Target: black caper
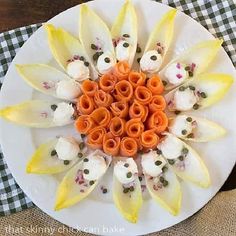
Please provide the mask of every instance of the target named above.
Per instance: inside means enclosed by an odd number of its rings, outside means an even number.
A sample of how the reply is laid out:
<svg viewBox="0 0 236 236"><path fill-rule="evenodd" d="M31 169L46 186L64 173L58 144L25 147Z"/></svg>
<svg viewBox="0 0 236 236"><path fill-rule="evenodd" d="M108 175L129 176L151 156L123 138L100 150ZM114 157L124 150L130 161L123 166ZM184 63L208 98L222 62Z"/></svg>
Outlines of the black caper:
<svg viewBox="0 0 236 236"><path fill-rule="evenodd" d="M82 56L80 58L81 61L84 61L85 58Z"/></svg>
<svg viewBox="0 0 236 236"><path fill-rule="evenodd" d="M205 92L201 92L200 95L202 98L207 98L207 96Z"/></svg>
<svg viewBox="0 0 236 236"><path fill-rule="evenodd" d="M97 61L99 56L98 52L96 52L93 56L93 60L96 61Z"/></svg>
<svg viewBox="0 0 236 236"><path fill-rule="evenodd" d="M186 153L187 155L189 151L185 146L182 150L182 154L186 155Z"/></svg>
<svg viewBox="0 0 236 236"><path fill-rule="evenodd" d="M84 169L84 174L89 174L89 170L88 169Z"/></svg>
<svg viewBox="0 0 236 236"><path fill-rule="evenodd" d="M165 188L168 184L168 181L166 180L164 180L163 185Z"/></svg>
<svg viewBox="0 0 236 236"><path fill-rule="evenodd" d="M142 177L140 175L139 177L139 181L142 181Z"/></svg>
<svg viewBox="0 0 236 236"><path fill-rule="evenodd" d="M130 192L134 191L134 187L132 186L129 188Z"/></svg>
<svg viewBox="0 0 236 236"><path fill-rule="evenodd" d="M85 134L81 134L81 138L85 138L87 136Z"/></svg>
<svg viewBox="0 0 236 236"><path fill-rule="evenodd" d="M57 154L56 150L52 150L51 152L51 156L53 156L57 155Z"/></svg>
<svg viewBox="0 0 236 236"><path fill-rule="evenodd" d="M105 57L104 61L107 63L110 63L110 58L109 57Z"/></svg>
<svg viewBox="0 0 236 236"><path fill-rule="evenodd" d="M64 165L67 165L71 162L69 160L64 160Z"/></svg>
<svg viewBox="0 0 236 236"><path fill-rule="evenodd" d="M128 34L123 34L123 37L129 38L131 36Z"/></svg>
<svg viewBox="0 0 236 236"><path fill-rule="evenodd" d="M84 62L84 64L87 68L89 66L89 62L85 61L87 62Z"/></svg>
<svg viewBox="0 0 236 236"><path fill-rule="evenodd" d="M199 108L199 105L197 103L193 105L193 109L196 110L200 109Z"/></svg>
<svg viewBox="0 0 236 236"><path fill-rule="evenodd" d="M51 105L51 108L54 112L57 108L57 105L56 104L52 104L54 105Z"/></svg>
<svg viewBox="0 0 236 236"><path fill-rule="evenodd" d="M137 62L140 63L141 58L137 58Z"/></svg>
<svg viewBox="0 0 236 236"><path fill-rule="evenodd" d="M130 164L126 163L125 162L124 167L128 168L130 166L128 165Z"/></svg>
<svg viewBox="0 0 236 236"><path fill-rule="evenodd" d="M102 191L104 195L106 192L107 194L107 189L105 188L104 187Z"/></svg>
<svg viewBox="0 0 236 236"><path fill-rule="evenodd" d="M190 66L186 66L185 69L186 71L190 71L191 67L190 69Z"/></svg>
<svg viewBox="0 0 236 236"><path fill-rule="evenodd" d="M129 192L129 188L124 188L123 191L123 193L128 193Z"/></svg>
<svg viewBox="0 0 236 236"><path fill-rule="evenodd" d="M177 115L181 113L181 111L176 110L174 113Z"/></svg>
<svg viewBox="0 0 236 236"><path fill-rule="evenodd" d="M182 135L186 135L187 133L187 129L186 131L185 129L181 131Z"/></svg>
<svg viewBox="0 0 236 236"><path fill-rule="evenodd" d="M132 173L130 172L128 172L126 176L128 177L126 178L131 178L132 177Z"/></svg>
<svg viewBox="0 0 236 236"><path fill-rule="evenodd" d="M136 52L139 53L141 53L142 49L141 51L141 47L137 46Z"/></svg>
<svg viewBox="0 0 236 236"><path fill-rule="evenodd" d="M127 48L128 46L129 48L129 43L125 42L124 44L123 42L123 47Z"/></svg>
<svg viewBox="0 0 236 236"><path fill-rule="evenodd" d="M156 162L155 160L155 165L159 166L160 165L162 164L162 161L157 160Z"/></svg>
<svg viewBox="0 0 236 236"><path fill-rule="evenodd" d="M183 157L182 155L177 158L181 161L185 160L184 159L184 155Z"/></svg>
<svg viewBox="0 0 236 236"><path fill-rule="evenodd" d="M194 138L194 134L192 133L191 133L187 135L187 138Z"/></svg>
<svg viewBox="0 0 236 236"><path fill-rule="evenodd" d="M92 185L96 182L92 180L90 182L89 180L89 185Z"/></svg>
<svg viewBox="0 0 236 236"><path fill-rule="evenodd" d="M193 72L191 71L187 72L189 73L189 77L193 77Z"/></svg>
<svg viewBox="0 0 236 236"><path fill-rule="evenodd" d="M96 50L97 50L97 46L95 44L91 44L91 49Z"/></svg>
<svg viewBox="0 0 236 236"><path fill-rule="evenodd" d="M156 152L159 156L160 155L162 154L162 151L159 149L157 149Z"/></svg>
<svg viewBox="0 0 236 236"><path fill-rule="evenodd" d="M162 175L159 179L162 184L165 180L163 176Z"/></svg>
<svg viewBox="0 0 236 236"><path fill-rule="evenodd" d="M84 149L85 145L84 141L83 143L82 141L79 145L80 150Z"/></svg>
<svg viewBox="0 0 236 236"><path fill-rule="evenodd" d="M179 86L179 91L184 91L185 89L184 85L183 87L182 85L180 88Z"/></svg>
<svg viewBox="0 0 236 236"><path fill-rule="evenodd" d="M189 89L195 91L195 87L191 85L190 84Z"/></svg>
<svg viewBox="0 0 236 236"><path fill-rule="evenodd" d="M162 169L162 172L166 172L168 169L167 165L166 167L165 165Z"/></svg>
<svg viewBox="0 0 236 236"><path fill-rule="evenodd" d="M168 163L171 165L173 165L175 162L175 160L171 159L167 159Z"/></svg>
<svg viewBox="0 0 236 236"><path fill-rule="evenodd" d="M83 154L82 153L78 153L78 156L77 154L78 158L82 158L83 156Z"/></svg>
<svg viewBox="0 0 236 236"><path fill-rule="evenodd" d="M100 56L103 54L103 51L97 52L99 57Z"/></svg>
<svg viewBox="0 0 236 236"><path fill-rule="evenodd" d="M188 122L192 122L192 118L191 117L187 117L186 119Z"/></svg>
<svg viewBox="0 0 236 236"><path fill-rule="evenodd" d="M157 56L155 55L153 55L149 58L154 61L157 60Z"/></svg>
<svg viewBox="0 0 236 236"><path fill-rule="evenodd" d="M163 86L166 86L167 85L167 81L163 80L162 82Z"/></svg>
<svg viewBox="0 0 236 236"><path fill-rule="evenodd" d="M88 158L83 158L85 159L82 161L87 162L90 160Z"/></svg>

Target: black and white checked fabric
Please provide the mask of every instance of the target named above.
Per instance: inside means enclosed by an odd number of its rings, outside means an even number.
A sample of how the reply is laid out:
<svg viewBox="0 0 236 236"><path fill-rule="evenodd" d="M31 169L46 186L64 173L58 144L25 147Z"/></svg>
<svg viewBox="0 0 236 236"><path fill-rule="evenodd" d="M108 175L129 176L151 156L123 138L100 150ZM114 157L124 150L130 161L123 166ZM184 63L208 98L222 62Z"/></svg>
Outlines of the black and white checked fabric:
<svg viewBox="0 0 236 236"><path fill-rule="evenodd" d="M233 62L234 66L236 66L236 3L232 0L157 0L157 1L175 8L186 13L200 23L216 37L224 40L223 46ZM10 173L2 154L0 154L0 215L2 216L17 212L30 207L34 205L33 204L22 191L16 183ZM35 30L41 26L41 24L36 24L29 26L20 28L3 33L0 34L0 87L8 68L12 60L19 49Z"/></svg>

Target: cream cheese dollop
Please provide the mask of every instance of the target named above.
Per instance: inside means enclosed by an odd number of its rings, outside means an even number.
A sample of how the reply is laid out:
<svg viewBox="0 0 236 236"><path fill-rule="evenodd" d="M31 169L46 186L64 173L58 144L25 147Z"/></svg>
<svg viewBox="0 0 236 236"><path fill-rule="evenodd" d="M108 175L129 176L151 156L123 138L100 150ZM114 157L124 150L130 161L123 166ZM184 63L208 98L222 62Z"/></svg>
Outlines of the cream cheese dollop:
<svg viewBox="0 0 236 236"><path fill-rule="evenodd" d="M58 158L62 160L71 160L76 159L80 149L78 144L74 138L72 137L60 137L57 142L55 148Z"/></svg>
<svg viewBox="0 0 236 236"><path fill-rule="evenodd" d="M159 155L154 151L150 151L150 152L143 154L142 157L141 163L143 170L144 174L146 174L152 177L156 177L160 175L162 173L162 169L166 164L167 163L165 159L160 155Z"/></svg>
<svg viewBox="0 0 236 236"><path fill-rule="evenodd" d="M185 111L189 110L193 108L193 105L197 103L198 99L194 92L194 91L189 88L187 88L182 91L179 88L174 94L174 104L176 109L181 111Z"/></svg>
<svg viewBox="0 0 236 236"><path fill-rule="evenodd" d="M68 100L72 100L78 97L81 93L80 84L73 80L62 80L57 83L56 94L59 98Z"/></svg>
<svg viewBox="0 0 236 236"><path fill-rule="evenodd" d="M180 140L179 140L175 137L171 135L167 135L161 143L159 144L159 148L162 152L163 156L167 159L174 159L178 158L181 154L182 152L183 146Z"/></svg>
<svg viewBox="0 0 236 236"><path fill-rule="evenodd" d="M82 81L89 78L90 75L89 68L85 66L83 61L77 60L70 62L67 66L66 71L67 69L67 74L74 79L78 81Z"/></svg>
<svg viewBox="0 0 236 236"><path fill-rule="evenodd" d="M142 57L140 61L140 66L142 71L145 72L150 73L154 73L158 71L160 69L163 59L161 55L161 54L158 53L157 50L149 50L151 51L147 51Z"/></svg>
<svg viewBox="0 0 236 236"><path fill-rule="evenodd" d="M121 160L116 163L114 167L114 174L120 183L124 184L128 184L134 181L137 176L138 172L137 166L133 158L128 158L125 160Z"/></svg>
<svg viewBox="0 0 236 236"><path fill-rule="evenodd" d="M185 69L186 65L178 62L177 62L169 65L165 70L164 75L166 79L170 84L174 85L178 85L184 82L188 77L188 73Z"/></svg>
<svg viewBox="0 0 236 236"><path fill-rule="evenodd" d="M74 113L74 109L72 104L64 103L66 102L60 102L62 103L58 103L53 115L53 122L54 122L59 125L65 125L70 123L72 119L71 119Z"/></svg>
<svg viewBox="0 0 236 236"><path fill-rule="evenodd" d="M132 46L125 40L120 40L117 44L116 49L115 47L116 55L117 60L122 61L129 61L129 59L131 48Z"/></svg>
<svg viewBox="0 0 236 236"><path fill-rule="evenodd" d="M83 175L84 179L89 180L97 180L106 172L107 166L105 159L102 155L97 154L93 155L90 155L83 159Z"/></svg>
<svg viewBox="0 0 236 236"><path fill-rule="evenodd" d="M193 127L191 121L188 121L188 116L184 115L179 115L173 119L170 123L170 124L168 128L171 133L179 137L185 137L192 132Z"/></svg>
<svg viewBox="0 0 236 236"><path fill-rule="evenodd" d="M116 63L116 60L112 54L113 53L107 52L104 53L98 57L97 64L98 65L96 65L99 72L99 73L104 74L110 71Z"/></svg>

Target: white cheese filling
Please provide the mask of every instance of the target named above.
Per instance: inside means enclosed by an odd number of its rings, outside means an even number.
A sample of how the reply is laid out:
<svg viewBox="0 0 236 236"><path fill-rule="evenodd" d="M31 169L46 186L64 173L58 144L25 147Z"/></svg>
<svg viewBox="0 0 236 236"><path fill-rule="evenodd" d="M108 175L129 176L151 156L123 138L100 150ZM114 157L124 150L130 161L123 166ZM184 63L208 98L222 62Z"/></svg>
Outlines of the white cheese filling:
<svg viewBox="0 0 236 236"><path fill-rule="evenodd" d="M96 154L94 155L90 155L86 157L83 161L83 175L84 179L91 181L92 179L93 181L97 180L106 172L107 166L106 162L103 156L99 155L100 154Z"/></svg>
<svg viewBox="0 0 236 236"><path fill-rule="evenodd" d="M117 60L122 61L128 61L129 59L132 46L125 40L120 40L117 45L115 49L116 51L116 56Z"/></svg>
<svg viewBox="0 0 236 236"><path fill-rule="evenodd" d="M160 155L158 155L155 151L151 151L147 153L142 155L141 165L142 165L143 170L144 174L146 174L152 177L156 177L160 175L162 173L162 169L166 164L167 163L165 159Z"/></svg>
<svg viewBox="0 0 236 236"><path fill-rule="evenodd" d="M196 104L198 100L198 98L195 94L194 91L189 88L187 88L183 90L185 91L181 91L178 89L174 94L174 104L176 109L182 111L186 111L192 109L194 104Z"/></svg>
<svg viewBox="0 0 236 236"><path fill-rule="evenodd" d="M57 153L58 158L62 160L72 160L76 158L79 152L80 151L79 146L75 139L72 137L60 137L57 142L55 149Z"/></svg>
<svg viewBox="0 0 236 236"><path fill-rule="evenodd" d="M81 93L80 84L73 80L63 80L59 82L58 81L57 86L56 93L58 97L62 99L71 100L77 98Z"/></svg>
<svg viewBox="0 0 236 236"><path fill-rule="evenodd" d="M66 102L60 102L62 103L58 103L57 106L56 110L54 111L53 118L53 122L54 122L59 125L65 125L70 123L72 119L72 117L74 113L74 109L72 104L64 103Z"/></svg>
<svg viewBox="0 0 236 236"><path fill-rule="evenodd" d="M127 158L127 159L123 161L123 160L117 162L114 167L114 174L120 183L124 184L128 184L134 181L138 174L138 171L137 166L133 158Z"/></svg>
<svg viewBox="0 0 236 236"><path fill-rule="evenodd" d="M187 121L188 116L184 115L179 115L173 119L170 123L169 127L168 127L170 132L175 135L179 137L185 137L192 132L193 128L192 123L191 121Z"/></svg>
<svg viewBox="0 0 236 236"><path fill-rule="evenodd" d="M116 63L116 59L114 57L110 52L106 52L104 53L98 57L97 64L98 65L96 65L99 72L99 73L104 74L110 71Z"/></svg>
<svg viewBox="0 0 236 236"><path fill-rule="evenodd" d="M178 63L173 63L168 66L165 70L164 75L166 79L170 84L174 85L178 85L184 82L188 77L188 73L185 69L186 65L181 63L180 63L176 62Z"/></svg>
<svg viewBox="0 0 236 236"><path fill-rule="evenodd" d="M179 157L182 153L183 146L180 140L179 140L175 137L171 135L167 135L164 139L159 145L159 149L162 151L162 155L167 159L175 159Z"/></svg>
<svg viewBox="0 0 236 236"><path fill-rule="evenodd" d="M142 57L140 61L140 66L142 71L145 72L150 73L154 73L158 71L160 69L163 59L161 55L161 54L158 53L157 50L149 50L151 51L147 51Z"/></svg>
<svg viewBox="0 0 236 236"><path fill-rule="evenodd" d="M67 66L67 74L74 79L78 81L82 81L89 78L90 75L89 68L85 66L83 61L78 60L70 62Z"/></svg>

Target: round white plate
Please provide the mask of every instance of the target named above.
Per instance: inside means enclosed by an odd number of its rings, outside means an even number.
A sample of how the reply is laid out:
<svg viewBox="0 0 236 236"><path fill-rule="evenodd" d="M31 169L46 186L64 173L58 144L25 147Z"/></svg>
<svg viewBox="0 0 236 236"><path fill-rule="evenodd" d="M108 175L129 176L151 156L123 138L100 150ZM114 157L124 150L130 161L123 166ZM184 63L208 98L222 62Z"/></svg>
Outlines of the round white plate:
<svg viewBox="0 0 236 236"><path fill-rule="evenodd" d="M231 144L236 143L236 119L236 102L235 83L229 93L219 103L207 110L195 112L202 116L207 117L223 125L228 131L228 135L220 140L209 143L193 145L203 158L209 170L212 181L211 187L207 189L202 189L187 183L181 182L183 193L183 201L180 214L174 217L160 207L149 197L144 201L139 220L137 224L132 224L124 220L115 207L109 194L102 198L99 190L84 201L70 208L57 212L53 211L56 189L61 176L53 176L26 174L25 170L26 164L38 144L55 135L75 132L72 127L44 130L35 130L19 126L0 120L1 134L1 142L4 155L8 165L17 182L30 199L41 209L55 219L71 227L100 235L139 235L161 230L171 226L191 216L207 203L216 193L224 183L232 169L236 158L236 146ZM26 63L48 63L56 66L48 47L46 33L41 27L24 45L13 61L6 76L1 93L1 106L15 104L28 99L37 98L50 99L32 90L20 77L16 72L14 65ZM200 41L214 38L211 34L199 24L179 11L176 18L175 34L169 56L171 58L185 49ZM157 20L171 8L150 0L134 0L139 22L139 43L143 46L151 29ZM110 26L124 1L118 0L96 0L96 1L88 3ZM55 25L62 27L73 34L78 36L79 5L60 14L49 21ZM234 67L222 47L215 62L208 71L220 72L235 75ZM109 185L112 177L110 171L105 179L105 185Z"/></svg>

